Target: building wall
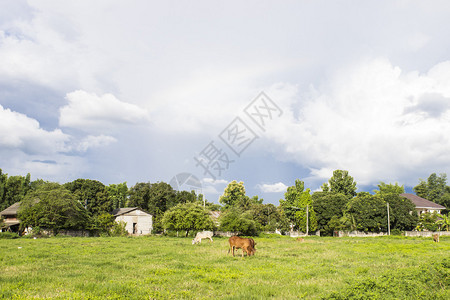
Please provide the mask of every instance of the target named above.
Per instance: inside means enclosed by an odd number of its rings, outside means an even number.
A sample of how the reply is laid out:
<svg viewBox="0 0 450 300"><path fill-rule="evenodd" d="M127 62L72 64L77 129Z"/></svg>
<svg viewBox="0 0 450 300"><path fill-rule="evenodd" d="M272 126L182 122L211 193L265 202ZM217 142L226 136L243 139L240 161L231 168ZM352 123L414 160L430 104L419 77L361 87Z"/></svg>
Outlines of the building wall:
<svg viewBox="0 0 450 300"><path fill-rule="evenodd" d="M435 212L439 214L441 213L441 209L427 208L419 208L421 207L417 208L416 206L416 209L419 215L421 215L423 213L430 212L428 213L433 213Z"/></svg>
<svg viewBox="0 0 450 300"><path fill-rule="evenodd" d="M126 223L126 229L129 234L138 235L144 235L151 234L152 228L152 216L140 210L136 210L129 213L116 217L116 222L122 221Z"/></svg>

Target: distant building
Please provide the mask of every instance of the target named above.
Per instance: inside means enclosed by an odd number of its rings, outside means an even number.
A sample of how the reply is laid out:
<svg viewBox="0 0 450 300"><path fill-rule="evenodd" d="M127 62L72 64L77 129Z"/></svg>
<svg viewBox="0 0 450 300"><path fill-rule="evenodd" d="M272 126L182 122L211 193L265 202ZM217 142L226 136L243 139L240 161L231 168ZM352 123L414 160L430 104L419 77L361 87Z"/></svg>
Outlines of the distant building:
<svg viewBox="0 0 450 300"><path fill-rule="evenodd" d="M152 219L152 215L136 207L132 208L122 208L116 209L111 213L115 218L116 223L121 221L126 223L126 229L129 234L136 235L144 235L151 234L153 227Z"/></svg>
<svg viewBox="0 0 450 300"><path fill-rule="evenodd" d="M400 196L408 199L416 206L416 210L420 216L423 213L429 212L432 213L436 212L437 213L441 213L441 210L443 210L447 208L443 206L423 198L416 195L407 193L402 193L404 194L400 194Z"/></svg>
<svg viewBox="0 0 450 300"><path fill-rule="evenodd" d="M19 232L20 219L17 219L17 214L20 206L20 202L17 202L4 210L0 212L0 217L4 218L4 223L1 229L1 232L7 232L5 231L15 232Z"/></svg>

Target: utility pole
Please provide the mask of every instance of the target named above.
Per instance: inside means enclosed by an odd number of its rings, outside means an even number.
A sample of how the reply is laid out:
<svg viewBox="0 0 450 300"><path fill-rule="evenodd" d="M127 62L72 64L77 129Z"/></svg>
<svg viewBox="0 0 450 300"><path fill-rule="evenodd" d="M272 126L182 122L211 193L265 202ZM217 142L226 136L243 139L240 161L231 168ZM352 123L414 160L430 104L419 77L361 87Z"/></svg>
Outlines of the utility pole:
<svg viewBox="0 0 450 300"><path fill-rule="evenodd" d="M390 235L390 221L389 208L389 204L387 201L387 210L388 224L388 235Z"/></svg>

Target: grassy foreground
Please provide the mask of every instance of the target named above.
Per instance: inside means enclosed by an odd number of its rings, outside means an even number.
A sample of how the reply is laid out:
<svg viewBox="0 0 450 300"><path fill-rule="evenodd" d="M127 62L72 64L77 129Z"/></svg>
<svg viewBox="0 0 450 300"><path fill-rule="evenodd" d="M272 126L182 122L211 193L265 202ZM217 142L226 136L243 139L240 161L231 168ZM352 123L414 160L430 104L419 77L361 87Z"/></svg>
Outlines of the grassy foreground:
<svg viewBox="0 0 450 300"><path fill-rule="evenodd" d="M254 257L227 256L228 238L214 238L214 243L204 242L200 245L191 245L191 239L164 237L138 237L132 238L61 238L0 240L0 298L15 299L45 298L62 299L192 299L212 298L231 299L263 299L267 298L288 299L306 298L311 299L450 299L450 238L442 237L440 243L435 243L429 238L382 237L374 238L306 238L304 243L288 237L255 237L257 251Z"/></svg>

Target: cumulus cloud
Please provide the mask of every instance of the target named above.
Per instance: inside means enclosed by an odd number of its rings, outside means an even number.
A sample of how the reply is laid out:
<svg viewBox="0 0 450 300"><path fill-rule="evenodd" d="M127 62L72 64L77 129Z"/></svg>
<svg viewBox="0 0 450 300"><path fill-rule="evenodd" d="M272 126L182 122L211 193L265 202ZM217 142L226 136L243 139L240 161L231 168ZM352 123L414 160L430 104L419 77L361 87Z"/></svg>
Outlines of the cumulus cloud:
<svg viewBox="0 0 450 300"><path fill-rule="evenodd" d="M288 186L281 182L277 182L279 183L269 184L262 184L258 185L258 189L259 188L261 192L266 193L276 193L283 192L287 191Z"/></svg>
<svg viewBox="0 0 450 300"><path fill-rule="evenodd" d="M88 136L83 138L75 148L76 150L81 152L85 152L90 148L94 148L103 147L115 142L117 142L117 139L111 136L104 135L94 136L90 135Z"/></svg>
<svg viewBox="0 0 450 300"><path fill-rule="evenodd" d="M121 101L111 94L106 94L99 96L93 93L90 93L80 90L66 94L69 104L60 109L60 116L59 125L65 127L70 127L88 131L108 131L120 125L133 125L145 123L149 120L148 114L146 110L141 108L136 105Z"/></svg>
<svg viewBox="0 0 450 300"><path fill-rule="evenodd" d="M360 62L353 66L338 71L324 85L305 94L297 110L292 110L284 115L280 123L272 126L267 134L284 148L284 156L310 168L312 176L319 180L331 177L333 169L346 169L360 184L372 184L381 181L398 181L411 185L416 184L417 179L437 170L448 170L450 166L450 135L450 113L448 102L450 95L450 62L443 62L436 65L426 73L412 72L404 72L383 58Z"/></svg>
<svg viewBox="0 0 450 300"><path fill-rule="evenodd" d="M209 184L217 185L220 184L228 184L229 182L229 181L222 179L216 179L210 178L206 177L208 178L204 178L203 177L202 182Z"/></svg>
<svg viewBox="0 0 450 300"><path fill-rule="evenodd" d="M27 154L52 153L63 152L67 151L67 147L66 143L70 140L70 136L63 133L59 128L52 131L47 131L41 128L38 121L23 114L6 109L0 105L0 147L4 149L11 149L20 150Z"/></svg>

